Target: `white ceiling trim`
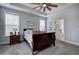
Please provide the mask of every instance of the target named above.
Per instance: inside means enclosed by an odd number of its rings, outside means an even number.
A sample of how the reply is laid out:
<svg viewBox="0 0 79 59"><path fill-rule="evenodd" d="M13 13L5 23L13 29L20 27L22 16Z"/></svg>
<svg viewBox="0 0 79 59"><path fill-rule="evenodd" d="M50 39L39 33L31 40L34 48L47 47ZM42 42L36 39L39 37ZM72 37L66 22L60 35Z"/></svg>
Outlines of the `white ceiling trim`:
<svg viewBox="0 0 79 59"><path fill-rule="evenodd" d="M53 15L53 16L58 13L60 13L58 12L66 8L67 8L72 5L76 3L71 3L64 6L60 8L55 11L52 11L52 12L45 14L47 13L43 13L36 10L31 9L33 8L27 8L26 6L27 9L20 8L12 5L9 4L11 3L4 3L0 4L0 6L1 6L12 9L24 12L29 13L43 17L47 18L48 17Z"/></svg>
<svg viewBox="0 0 79 59"><path fill-rule="evenodd" d="M8 3L4 3L0 4L0 6L1 6L12 9L24 12L29 13L36 15L43 17L47 18L46 17L46 14L44 13L39 12L35 10L36 11L29 9L25 9L14 6L13 6Z"/></svg>
<svg viewBox="0 0 79 59"><path fill-rule="evenodd" d="M57 14L62 10L71 6L75 4L76 3L71 3L64 6L65 7L60 8L57 10L53 12L52 10L52 12L47 14L48 17L53 15L53 16Z"/></svg>

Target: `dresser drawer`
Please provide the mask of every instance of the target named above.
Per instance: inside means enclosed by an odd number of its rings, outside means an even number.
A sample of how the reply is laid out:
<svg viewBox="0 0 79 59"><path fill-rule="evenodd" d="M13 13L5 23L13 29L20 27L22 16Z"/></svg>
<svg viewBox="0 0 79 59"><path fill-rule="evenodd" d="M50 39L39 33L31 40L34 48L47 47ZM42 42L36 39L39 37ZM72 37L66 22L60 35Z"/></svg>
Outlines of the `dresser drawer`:
<svg viewBox="0 0 79 59"><path fill-rule="evenodd" d="M10 44L15 44L20 42L20 35L14 35L10 36Z"/></svg>

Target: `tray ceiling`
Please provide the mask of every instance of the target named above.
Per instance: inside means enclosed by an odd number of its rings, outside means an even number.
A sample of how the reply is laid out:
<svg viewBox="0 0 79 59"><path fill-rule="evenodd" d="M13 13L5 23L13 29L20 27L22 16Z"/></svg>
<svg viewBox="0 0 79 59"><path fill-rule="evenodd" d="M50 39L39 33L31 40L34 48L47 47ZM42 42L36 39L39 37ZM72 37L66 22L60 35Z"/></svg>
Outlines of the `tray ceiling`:
<svg viewBox="0 0 79 59"><path fill-rule="evenodd" d="M63 7L69 3L51 3L59 6L57 8L51 7L49 7L53 10L50 11L46 9L45 13L48 13L53 12ZM38 5L35 3L36 4L27 3L22 3L22 5L26 6L33 9L35 7L40 6ZM41 8L39 7L34 9L36 10L43 12L42 8L41 10L38 10Z"/></svg>

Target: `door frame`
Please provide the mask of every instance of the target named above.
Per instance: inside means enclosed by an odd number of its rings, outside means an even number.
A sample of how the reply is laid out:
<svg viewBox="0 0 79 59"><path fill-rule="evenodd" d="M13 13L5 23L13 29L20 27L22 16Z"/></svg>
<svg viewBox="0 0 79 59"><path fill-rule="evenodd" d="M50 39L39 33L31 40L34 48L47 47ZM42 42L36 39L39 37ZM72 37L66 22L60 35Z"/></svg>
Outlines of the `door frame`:
<svg viewBox="0 0 79 59"><path fill-rule="evenodd" d="M59 20L64 20L63 23L64 21L64 34L63 32L64 37L63 42L65 40L65 18L56 18L55 21L55 31L56 29L56 21Z"/></svg>

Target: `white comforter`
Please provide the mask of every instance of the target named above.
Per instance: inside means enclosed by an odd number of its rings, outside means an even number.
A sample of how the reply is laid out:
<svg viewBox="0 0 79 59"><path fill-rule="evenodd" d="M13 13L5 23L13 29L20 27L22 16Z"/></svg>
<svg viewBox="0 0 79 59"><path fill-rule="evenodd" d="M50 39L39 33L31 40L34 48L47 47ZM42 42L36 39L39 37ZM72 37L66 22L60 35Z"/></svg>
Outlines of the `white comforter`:
<svg viewBox="0 0 79 59"><path fill-rule="evenodd" d="M31 47L32 49L32 30L28 30L24 31L24 36L25 40L27 40Z"/></svg>

